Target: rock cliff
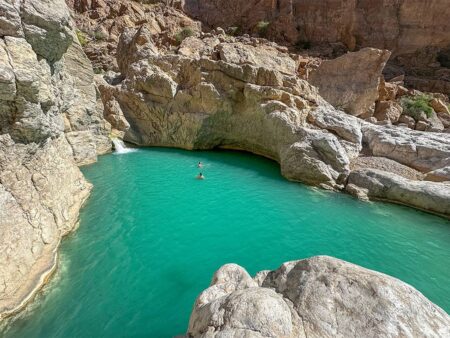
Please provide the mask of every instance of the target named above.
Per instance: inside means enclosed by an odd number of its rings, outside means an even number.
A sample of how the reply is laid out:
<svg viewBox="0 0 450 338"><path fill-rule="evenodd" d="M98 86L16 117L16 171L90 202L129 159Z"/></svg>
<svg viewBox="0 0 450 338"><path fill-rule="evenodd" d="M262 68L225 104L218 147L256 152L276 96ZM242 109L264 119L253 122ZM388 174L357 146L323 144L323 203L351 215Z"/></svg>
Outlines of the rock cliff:
<svg viewBox="0 0 450 338"><path fill-rule="evenodd" d="M125 140L140 145L177 147L187 149L211 149L217 147L249 151L279 161L283 175L288 179L338 190L344 189L350 176L353 180L347 191L361 198L384 199L447 215L450 198L450 186L446 183L426 182L437 169L443 181L449 180L445 176L450 156L450 139L447 134L422 132L386 125L376 125L345 113L333 107L321 97L320 92L336 106L343 108L354 114L366 114L379 96L379 77L389 53L374 49L365 49L322 64L310 73L309 80L319 86L318 90L299 76L297 69L298 59L288 53L286 48L262 39L247 37L232 37L219 30L207 34L199 32L184 39L176 49L159 49L153 41L150 27L146 24L141 27L126 29L119 40L117 57L120 74L108 73L98 82L106 113L114 127L122 130ZM385 184L404 187L401 193L380 193L388 188L383 186L375 192L370 180L354 180L355 175L349 176L354 162L364 163L383 162L386 158L394 161L401 172L411 170L423 173L414 176L414 180L423 180L419 185L407 184L395 180ZM349 76L338 71L356 60L371 72L361 71L354 75L356 83L352 84ZM380 166L366 165L357 169L380 169ZM441 201L431 207L430 200ZM389 175L389 168L385 167L384 174ZM358 160L370 156L370 161Z"/></svg>
<svg viewBox="0 0 450 338"><path fill-rule="evenodd" d="M214 274L210 287L202 292L196 300L190 319L187 337L369 337L447 337L450 333L450 317L441 309L432 303L419 292L410 286L394 278L328 256L317 256L312 258L284 263L279 269L272 271L261 271L253 278L241 267L235 264L224 265Z"/></svg>
<svg viewBox="0 0 450 338"><path fill-rule="evenodd" d="M412 53L432 46L444 48L448 47L450 43L450 37L447 32L450 28L449 20L450 12L447 0L402 0L398 1L382 0L367 1L361 0L298 0L228 1L226 7L220 0L183 0L181 6L186 13L210 26L226 28L232 26L240 27L245 31L251 31L258 28L258 23L262 21L268 22L269 26L266 32L267 36L278 40L283 40L293 44L302 41L315 43L326 42L330 43L339 42L344 42L351 51L356 48L369 47L392 50L395 55Z"/></svg>
<svg viewBox="0 0 450 338"><path fill-rule="evenodd" d="M96 161L97 155L110 151L111 145L108 136L111 127L103 118L103 106L97 97L92 67L78 42L68 8L62 0L24 0L20 1L0 0L0 240L0 318L23 306L56 265L56 251L62 236L72 230L77 222L79 209L88 196L91 186L83 177L77 166Z"/></svg>
<svg viewBox="0 0 450 338"><path fill-rule="evenodd" d="M450 9L446 0L402 0L398 1L384 0L262 0L253 0L247 1L231 0L225 5L220 0L184 0L179 2L185 12L209 26L227 28L260 35L276 41L308 48L312 45L342 43L351 51L366 47L391 50L393 54L387 74L389 78L402 74L407 74L406 81L409 85L424 91L443 92L450 96L450 75L448 67L448 58L450 47L449 21Z"/></svg>
<svg viewBox="0 0 450 338"><path fill-rule="evenodd" d="M91 186L83 177L77 166L94 162L97 156L110 150L109 134L113 132L128 141L143 146L168 146L189 149L211 149L217 147L250 151L279 161L283 175L289 179L337 190L345 190L363 199L383 199L450 216L450 143L449 134L408 129L443 131L448 117L447 99L438 95L428 100L435 114L410 121L394 101L398 95L414 94L401 86L383 81L379 77L390 52L371 48L323 62L290 53L288 49L264 39L247 36L233 37L218 29L204 34L201 25L174 8L124 0L104 1L75 0L67 2L77 11L78 31L63 0L0 0L0 252L0 318L15 311L27 302L55 267L58 246L62 237L76 226L79 209L88 196ZM268 35L282 33L286 40L303 35L301 24L298 33L283 30L286 22L301 22L298 10L337 11L329 21L340 27L332 31L352 49L378 42L380 47L419 53L425 39L434 48L437 56L448 42L435 28L439 16L417 33L408 5L419 6L416 1L404 1L383 7L383 11L396 10L404 46L392 45L397 38L390 31L373 34L379 18L375 15L367 25L358 21L371 4L350 0L343 9L340 2L315 2L261 1L252 14L258 20L272 18L269 26L261 27ZM224 301L241 308L235 315L249 314L245 299L271 318L277 315L275 332L261 321L261 329L245 328L241 333L283 336L298 336L315 330L324 335L350 332L350 323L338 328L336 317L332 327L325 327L329 314L306 320L299 304L284 293L282 284L269 284L273 290L258 288L250 279L242 292L216 302L208 295L202 298L201 316L194 320L191 328L194 336L215 323L209 312ZM412 331L421 333L415 322L422 319L426 324L423 328L434 335L449 319L415 291L395 283L394 304L405 302L405 314ZM176 4L213 25L214 18L200 11L210 11L218 2L203 0ZM338 269L351 273L346 264L328 259L317 259L319 267L333 266L330 276ZM252 2L231 1L225 10L244 15ZM370 322L380 333L407 332L403 326L385 326ZM335 70L350 68L357 61L361 67L353 77ZM375 285L386 277L367 277L365 272L355 276ZM365 318L361 315L357 333L364 333ZM440 2L429 0L428 8L438 11ZM380 316L392 313L391 303L387 302ZM258 280L262 283L276 283L260 273ZM91 59L99 75L95 75L81 45ZM368 289L362 287L350 292L366 294ZM307 36L321 36L321 27ZM339 109L366 118L371 122L347 114ZM402 119L407 126L390 126ZM422 311L408 317L407 309ZM348 19L352 28L339 26ZM385 301L384 288L378 296ZM311 59L314 69L305 67ZM238 14L220 18L231 20ZM273 306L280 311L268 311Z"/></svg>

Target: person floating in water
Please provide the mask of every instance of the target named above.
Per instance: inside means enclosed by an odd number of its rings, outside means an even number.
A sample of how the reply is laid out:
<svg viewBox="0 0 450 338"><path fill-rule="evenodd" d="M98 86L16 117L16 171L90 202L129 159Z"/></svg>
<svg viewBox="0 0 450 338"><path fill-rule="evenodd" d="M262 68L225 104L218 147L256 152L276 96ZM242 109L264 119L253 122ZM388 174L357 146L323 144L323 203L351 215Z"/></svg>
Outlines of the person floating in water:
<svg viewBox="0 0 450 338"><path fill-rule="evenodd" d="M201 180L205 179L204 175L201 173L200 173L195 177L200 180Z"/></svg>
<svg viewBox="0 0 450 338"><path fill-rule="evenodd" d="M197 167L200 168L204 167L203 166L202 162L198 162L198 163Z"/></svg>

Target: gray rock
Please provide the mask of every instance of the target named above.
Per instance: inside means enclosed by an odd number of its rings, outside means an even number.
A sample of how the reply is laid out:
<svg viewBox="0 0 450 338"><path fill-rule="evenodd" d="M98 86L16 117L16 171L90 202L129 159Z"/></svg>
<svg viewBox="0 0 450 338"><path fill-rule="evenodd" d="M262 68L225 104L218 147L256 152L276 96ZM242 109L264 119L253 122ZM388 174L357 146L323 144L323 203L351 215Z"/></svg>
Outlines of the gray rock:
<svg viewBox="0 0 450 338"><path fill-rule="evenodd" d="M19 3L11 0L0 0L0 36L4 36L23 37L23 33L19 11Z"/></svg>
<svg viewBox="0 0 450 338"><path fill-rule="evenodd" d="M348 178L348 185L352 185L351 190L346 190L351 194L355 186L366 190L366 194L369 199L378 199L413 206L417 208L434 212L443 215L450 215L450 184L422 181L411 180L392 173L374 169L360 169L351 172Z"/></svg>
<svg viewBox="0 0 450 338"><path fill-rule="evenodd" d="M111 143L108 137L110 126L103 118L103 105L99 102L93 79L93 70L81 47L73 38L75 34L68 9L63 0L32 0L10 1L0 0L0 224L0 318L22 307L45 281L56 266L56 251L62 237L76 226L79 209L88 196L91 188L77 167L74 158L80 165L95 161L98 154L111 150Z"/></svg>
<svg viewBox="0 0 450 338"><path fill-rule="evenodd" d="M423 172L427 172L450 165L450 137L444 133L430 133L417 131L391 126L377 126L364 122L362 129L364 142L367 146L374 156L380 156L389 158Z"/></svg>
<svg viewBox="0 0 450 338"><path fill-rule="evenodd" d="M450 317L441 309L432 303L412 287L392 277L373 271L328 256L318 256L312 258L284 263L279 269L260 274L261 287L250 286L247 288L236 290L210 298L208 303L195 303L190 319L188 331L188 337L401 337L444 337L450 335ZM215 287L214 280L212 286L203 292Z"/></svg>

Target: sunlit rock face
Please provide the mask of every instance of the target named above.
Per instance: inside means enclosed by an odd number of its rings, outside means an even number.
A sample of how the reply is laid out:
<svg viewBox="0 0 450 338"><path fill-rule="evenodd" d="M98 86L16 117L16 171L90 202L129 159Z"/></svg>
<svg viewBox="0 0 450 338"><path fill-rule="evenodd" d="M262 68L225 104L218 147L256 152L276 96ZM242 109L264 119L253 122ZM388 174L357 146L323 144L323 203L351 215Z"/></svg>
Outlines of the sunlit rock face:
<svg viewBox="0 0 450 338"><path fill-rule="evenodd" d="M89 194L91 186L85 180L77 166L96 161L97 155L109 151L111 147L108 137L110 126L103 118L103 106L98 100L93 80L94 74L89 61L79 45L69 11L64 1L57 0L35 1L17 1L1 0L0 6L0 129L0 252L0 317L23 305L54 267L57 247L62 236L71 230L76 224L80 207Z"/></svg>
<svg viewBox="0 0 450 338"><path fill-rule="evenodd" d="M294 44L299 41L320 42L343 42L351 49L365 47L372 47L393 50L394 54L409 53L431 46L446 47L450 44L450 38L447 33L450 28L448 18L450 14L448 3L444 0L408 0L398 1L380 0L370 1L352 0L348 1L338 0L284 0L244 1L234 0L228 1L226 7L220 0L184 0L183 10L190 15L209 25L224 27L237 26L247 30L252 30L259 22L264 20L269 22L268 36L287 41Z"/></svg>
<svg viewBox="0 0 450 338"><path fill-rule="evenodd" d="M235 264L228 264L221 267L214 275L211 285L198 296L191 315L187 335L193 337L337 337L388 337L409 336L444 337L450 334L450 316L409 285L389 276L328 256L318 256L307 259L284 263L279 269L272 271L261 271L252 279L244 269Z"/></svg>

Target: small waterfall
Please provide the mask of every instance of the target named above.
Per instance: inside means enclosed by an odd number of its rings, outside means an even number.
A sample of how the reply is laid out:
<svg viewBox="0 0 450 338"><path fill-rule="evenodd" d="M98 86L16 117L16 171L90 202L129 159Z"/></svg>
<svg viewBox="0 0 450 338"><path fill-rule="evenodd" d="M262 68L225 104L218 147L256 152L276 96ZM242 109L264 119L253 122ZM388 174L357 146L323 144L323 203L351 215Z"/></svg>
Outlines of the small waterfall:
<svg viewBox="0 0 450 338"><path fill-rule="evenodd" d="M117 154L121 154L126 153L133 152L137 149L130 148L127 148L125 144L121 139L115 138L111 140L112 141L114 145L115 151Z"/></svg>

